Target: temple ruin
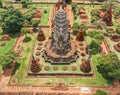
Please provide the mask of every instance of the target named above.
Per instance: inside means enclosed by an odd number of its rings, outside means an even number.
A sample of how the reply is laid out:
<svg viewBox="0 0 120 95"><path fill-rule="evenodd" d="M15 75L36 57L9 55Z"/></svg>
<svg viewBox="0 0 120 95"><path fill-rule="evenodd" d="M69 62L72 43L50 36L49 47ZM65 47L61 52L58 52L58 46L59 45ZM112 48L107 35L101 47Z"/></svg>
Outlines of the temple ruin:
<svg viewBox="0 0 120 95"><path fill-rule="evenodd" d="M69 63L75 61L76 61L76 59L78 56L76 46L72 39L70 39L70 32L68 30L68 21L66 16L66 12L62 9L62 5L59 10L56 12L55 17L53 21L53 25L54 25L52 33L52 35L51 39L49 39L46 43L44 47L43 56L46 62L47 61L51 63Z"/></svg>

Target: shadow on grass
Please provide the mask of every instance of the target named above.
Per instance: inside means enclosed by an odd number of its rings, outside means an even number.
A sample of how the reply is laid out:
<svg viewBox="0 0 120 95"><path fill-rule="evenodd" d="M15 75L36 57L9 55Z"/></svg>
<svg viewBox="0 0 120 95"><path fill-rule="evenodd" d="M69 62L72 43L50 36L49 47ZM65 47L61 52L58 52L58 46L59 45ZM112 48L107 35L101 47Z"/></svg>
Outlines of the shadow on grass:
<svg viewBox="0 0 120 95"><path fill-rule="evenodd" d="M31 41L31 38L29 37L25 37L25 40L24 38L23 42L27 42Z"/></svg>
<svg viewBox="0 0 120 95"><path fill-rule="evenodd" d="M12 76L15 75L16 71L19 69L20 65L21 64L17 62L13 71Z"/></svg>

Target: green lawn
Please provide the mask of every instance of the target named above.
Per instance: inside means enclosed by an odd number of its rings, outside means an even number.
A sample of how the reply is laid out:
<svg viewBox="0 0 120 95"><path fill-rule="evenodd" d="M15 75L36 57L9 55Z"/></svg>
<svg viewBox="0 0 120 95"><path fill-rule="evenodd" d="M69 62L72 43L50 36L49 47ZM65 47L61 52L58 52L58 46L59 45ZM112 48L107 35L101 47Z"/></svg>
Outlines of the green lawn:
<svg viewBox="0 0 120 95"><path fill-rule="evenodd" d="M43 10L42 18L41 19L41 23L38 25L45 26L43 25L48 25L48 21L50 12L50 8L48 7L44 7ZM44 13L44 10L47 10L47 13Z"/></svg>
<svg viewBox="0 0 120 95"><path fill-rule="evenodd" d="M28 37L31 37L32 40L30 42L26 43L23 44L24 53L23 54L22 58L19 59L19 63L20 65L19 69L17 69L16 73L12 76L10 81L9 84L9 85L13 85L15 84L11 84L13 83L11 82L13 78L17 78L18 80L18 81L15 85L24 85L31 86L29 85L36 86L50 86L55 84L53 83L60 82L65 82L67 85L72 86L108 86L112 84L109 84L107 80L102 77L100 73L97 72L97 67L96 69L97 61L98 60L96 60L98 56L99 55L94 55L92 59L93 59L94 70L95 76L93 77L87 77L71 78L54 78L56 77L50 78L32 78L34 77L30 78L26 77L26 76L28 69L29 59L32 51L33 45L35 42L34 43L37 34L31 34L33 35L28 34ZM45 33L48 34L50 33Z"/></svg>
<svg viewBox="0 0 120 95"><path fill-rule="evenodd" d="M6 45L1 47L0 45L0 55L3 55L4 54L11 49L12 49L13 46L15 41L15 38L13 38L9 41L0 41L0 44L5 43L6 43Z"/></svg>
<svg viewBox="0 0 120 95"><path fill-rule="evenodd" d="M10 41L0 41L0 44L2 44L2 43L6 43L6 45L5 46L0 46L0 55L2 55L9 51L10 49L12 49L13 46L15 42L16 39L16 37L13 37ZM0 34L0 39L2 35ZM0 32L1 33L1 32Z"/></svg>

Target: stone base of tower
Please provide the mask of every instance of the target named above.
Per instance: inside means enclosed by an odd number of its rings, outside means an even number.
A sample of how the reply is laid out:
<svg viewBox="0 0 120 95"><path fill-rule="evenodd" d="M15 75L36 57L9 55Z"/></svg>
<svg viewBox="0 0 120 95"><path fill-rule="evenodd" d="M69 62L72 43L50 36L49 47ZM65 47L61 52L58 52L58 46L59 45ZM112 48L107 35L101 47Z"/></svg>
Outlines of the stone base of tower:
<svg viewBox="0 0 120 95"><path fill-rule="evenodd" d="M46 62L50 62L52 64L70 64L71 62L75 62L76 60L79 56L78 55L77 48L75 47L77 47L75 43L75 41L74 43L71 39L71 49L66 55L62 56L55 53L50 49L50 45L51 41L50 39L49 41L47 41L44 47L43 54L42 55L44 58Z"/></svg>

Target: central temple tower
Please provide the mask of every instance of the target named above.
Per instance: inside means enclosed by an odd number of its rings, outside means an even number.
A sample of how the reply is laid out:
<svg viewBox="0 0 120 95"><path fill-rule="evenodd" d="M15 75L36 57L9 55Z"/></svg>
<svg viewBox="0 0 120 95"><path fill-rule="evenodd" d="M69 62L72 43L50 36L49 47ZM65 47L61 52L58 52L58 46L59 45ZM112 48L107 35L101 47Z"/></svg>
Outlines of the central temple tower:
<svg viewBox="0 0 120 95"><path fill-rule="evenodd" d="M70 33L68 31L68 21L66 17L66 13L60 6L60 8L56 14L54 21L53 20L54 28L52 34L52 39L50 49L55 53L60 55L64 55L68 53L69 52L71 48L70 37Z"/></svg>
<svg viewBox="0 0 120 95"><path fill-rule="evenodd" d="M62 10L62 6L60 6L56 13L55 14L55 15L52 21L53 27L51 38L47 40L44 46L43 52L43 56L46 62L49 62L53 64L67 64L65 63L70 64L72 62L76 61L76 59L78 56L77 50L76 46L77 47L75 43L71 38L70 40L70 32L68 30L68 24L69 22L67 18L66 13L64 10L63 8Z"/></svg>

